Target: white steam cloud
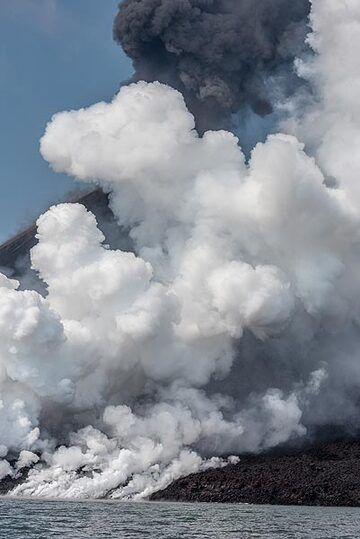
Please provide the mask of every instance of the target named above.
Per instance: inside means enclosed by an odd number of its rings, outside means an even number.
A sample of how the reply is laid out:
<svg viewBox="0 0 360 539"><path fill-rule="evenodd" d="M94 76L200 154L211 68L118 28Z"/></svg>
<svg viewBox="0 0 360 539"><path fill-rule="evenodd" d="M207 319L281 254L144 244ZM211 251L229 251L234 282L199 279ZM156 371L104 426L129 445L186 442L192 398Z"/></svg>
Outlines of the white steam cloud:
<svg viewBox="0 0 360 539"><path fill-rule="evenodd" d="M55 170L101 186L110 194L112 211L133 239L135 254L109 249L93 215L79 204L63 204L52 208L38 220L38 243L31 253L32 265L47 286L47 295L18 289L18 283L0 275L0 477L15 475L26 466L33 465L26 482L15 489L15 494L43 496L137 498L146 496L180 476L208 466L225 465L224 456L245 451L258 452L327 425L358 426L360 283L360 193L358 185L360 127L357 114L360 65L352 50L360 40L360 4L354 0L335 2L313 0L310 42L317 56L298 65L299 71L317 87L317 100L286 124L306 145L290 134L276 134L255 147L247 164L235 135L222 131L198 135L180 93L160 83L139 83L123 88L112 102L54 115L41 142L41 153Z"/></svg>

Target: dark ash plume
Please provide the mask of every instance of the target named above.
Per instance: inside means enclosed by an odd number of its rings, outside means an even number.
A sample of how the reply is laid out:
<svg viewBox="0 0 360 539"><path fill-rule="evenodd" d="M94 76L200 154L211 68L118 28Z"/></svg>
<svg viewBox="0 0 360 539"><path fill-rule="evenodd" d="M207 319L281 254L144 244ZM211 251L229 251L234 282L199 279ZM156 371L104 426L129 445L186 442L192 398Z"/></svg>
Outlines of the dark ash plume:
<svg viewBox="0 0 360 539"><path fill-rule="evenodd" d="M296 78L291 68L294 58L304 46L304 37L307 27L307 18L310 8L310 0L126 0L120 4L114 24L114 37L134 63L135 72L133 80L159 81L172 85L183 93L188 106L195 116L200 130L229 126L231 114L247 106L260 115L266 115L272 111L273 92L270 88L269 79L276 80L283 92L288 92L294 86Z"/></svg>

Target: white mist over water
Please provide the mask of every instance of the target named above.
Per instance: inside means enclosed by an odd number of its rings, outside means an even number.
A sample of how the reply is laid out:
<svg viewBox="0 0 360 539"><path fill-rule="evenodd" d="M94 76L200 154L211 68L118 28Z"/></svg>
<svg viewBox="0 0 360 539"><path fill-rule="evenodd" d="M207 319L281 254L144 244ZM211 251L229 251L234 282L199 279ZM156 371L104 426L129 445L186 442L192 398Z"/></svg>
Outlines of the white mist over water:
<svg viewBox="0 0 360 539"><path fill-rule="evenodd" d="M248 164L234 135L225 131L209 132L199 137L181 94L165 85L140 82L123 88L112 102L54 115L41 142L41 153L55 170L101 186L110 194L111 208L122 227L128 228L136 254L108 249L96 218L78 203L55 206L38 219L38 243L31 253L32 265L47 286L46 298L33 291L20 291L16 282L0 276L0 421L1 457L0 476L13 475L24 466L35 465L25 483L14 490L16 495L134 498L146 496L182 475L207 467L226 464L219 457L244 451L257 452L307 434L310 428L330 425L358 426L360 279L360 202L357 183L360 161L357 154L360 129L356 115L360 68L353 52L360 40L360 4L356 1L333 2L314 0L311 19L313 32L308 39L316 54L312 59L296 63L300 74L310 80L317 93L300 115L296 99L291 105L295 111L284 127L290 134L273 135L254 148ZM13 455L20 455L14 468L9 463Z"/></svg>

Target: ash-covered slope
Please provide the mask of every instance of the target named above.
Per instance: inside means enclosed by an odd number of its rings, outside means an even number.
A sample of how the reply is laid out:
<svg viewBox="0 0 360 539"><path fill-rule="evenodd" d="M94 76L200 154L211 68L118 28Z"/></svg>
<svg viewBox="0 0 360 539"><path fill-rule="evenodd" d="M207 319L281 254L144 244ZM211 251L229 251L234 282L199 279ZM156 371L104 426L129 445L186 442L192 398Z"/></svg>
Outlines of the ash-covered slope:
<svg viewBox="0 0 360 539"><path fill-rule="evenodd" d="M36 225L33 224L13 237L0 246L0 267L12 269L13 271L22 273L24 266L24 262L28 257L30 250L36 243ZM71 202L77 202L84 205L90 211L97 215L101 214L101 216L107 214L109 219L113 218L111 211L108 207L108 197L101 189L97 189L75 199Z"/></svg>
<svg viewBox="0 0 360 539"><path fill-rule="evenodd" d="M243 456L238 464L233 464L221 469L211 469L179 479L173 483L166 489L151 496L151 500L158 500L192 502L209 502L293 505L350 506L360 506L360 441L340 441L321 444L304 451L271 453L257 456Z"/></svg>
<svg viewBox="0 0 360 539"><path fill-rule="evenodd" d="M36 279L35 273L30 271L30 251L37 242L36 237L37 230L35 223L8 240L0 246L0 268L15 277L21 280L22 277L27 276L31 273L32 277ZM90 211L94 214L101 227L105 237L105 241L117 248L128 247L128 237L125 241L125 236L120 232L114 216L109 206L109 199L102 189L98 188L80 196L72 197L69 202L82 204Z"/></svg>

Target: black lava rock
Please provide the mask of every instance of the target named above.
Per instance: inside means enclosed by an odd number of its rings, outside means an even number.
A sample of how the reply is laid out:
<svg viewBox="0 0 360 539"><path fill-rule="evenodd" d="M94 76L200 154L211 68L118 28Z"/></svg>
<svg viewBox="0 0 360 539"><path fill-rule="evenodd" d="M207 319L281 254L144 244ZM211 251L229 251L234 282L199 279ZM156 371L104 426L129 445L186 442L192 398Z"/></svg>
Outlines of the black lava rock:
<svg viewBox="0 0 360 539"><path fill-rule="evenodd" d="M272 453L254 456L242 456L239 463L220 469L211 469L179 479L164 490L153 494L150 499L160 501L244 503L259 504L327 506L360 506L360 441L341 441L321 444L305 450L280 454Z"/></svg>

